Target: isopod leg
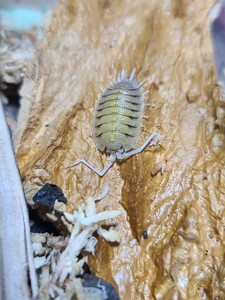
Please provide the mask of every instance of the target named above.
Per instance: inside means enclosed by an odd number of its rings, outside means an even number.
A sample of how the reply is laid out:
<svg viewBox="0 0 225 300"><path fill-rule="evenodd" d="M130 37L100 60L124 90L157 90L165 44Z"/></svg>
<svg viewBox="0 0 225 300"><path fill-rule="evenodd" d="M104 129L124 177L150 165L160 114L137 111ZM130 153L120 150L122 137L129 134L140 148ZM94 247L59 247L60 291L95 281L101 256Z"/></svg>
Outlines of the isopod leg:
<svg viewBox="0 0 225 300"><path fill-rule="evenodd" d="M151 142L154 138L157 138L158 140L162 139L162 136L159 134L155 132L153 132L144 143L142 146L129 152L123 153L122 154L120 153L115 154L117 155L117 159L122 159L127 158L131 156L139 153L143 151Z"/></svg>
<svg viewBox="0 0 225 300"><path fill-rule="evenodd" d="M82 159L75 162L75 163L67 167L67 168L71 168L81 163L82 163L87 166L87 167L93 171L98 175L101 177L105 175L105 174L113 164L114 164L115 160L109 161L106 165L103 170L99 170L95 168L90 164L86 161Z"/></svg>

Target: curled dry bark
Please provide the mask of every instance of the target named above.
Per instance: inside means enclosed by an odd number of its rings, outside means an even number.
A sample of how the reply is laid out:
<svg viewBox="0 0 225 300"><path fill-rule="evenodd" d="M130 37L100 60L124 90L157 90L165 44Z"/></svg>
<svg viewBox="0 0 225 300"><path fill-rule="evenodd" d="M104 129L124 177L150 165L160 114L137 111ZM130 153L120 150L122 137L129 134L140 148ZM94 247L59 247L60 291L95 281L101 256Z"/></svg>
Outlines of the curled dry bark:
<svg viewBox="0 0 225 300"><path fill-rule="evenodd" d="M99 243L95 255L90 261L92 271L97 275L115 284L122 299L172 299L176 296L185 299L194 299L223 297L225 292L224 275L224 228L225 222L224 197L225 175L223 169L225 157L224 150L224 103L219 101L207 16L214 1L146 1L79 1L65 0L60 3L46 20L44 38L35 62L28 66L28 76L22 90L22 104L16 141L16 152L28 200L32 206L32 197L44 182L50 182L62 188L68 200L67 210L71 213L86 196L102 191L104 184L109 183L110 193L98 207L122 211L118 227L123 237L119 247L113 247L103 241ZM94 145L92 134L93 111L99 96L99 91L114 81L123 67L128 72L137 67L138 81L146 80L145 89L149 92L144 99L150 106L146 108L143 132L138 142L139 146L154 129L165 137L158 148L150 149L114 166L102 179L85 167L80 165L73 169L66 169L74 160L83 158L99 168L103 167L105 158ZM142 238L143 231L146 239Z"/></svg>

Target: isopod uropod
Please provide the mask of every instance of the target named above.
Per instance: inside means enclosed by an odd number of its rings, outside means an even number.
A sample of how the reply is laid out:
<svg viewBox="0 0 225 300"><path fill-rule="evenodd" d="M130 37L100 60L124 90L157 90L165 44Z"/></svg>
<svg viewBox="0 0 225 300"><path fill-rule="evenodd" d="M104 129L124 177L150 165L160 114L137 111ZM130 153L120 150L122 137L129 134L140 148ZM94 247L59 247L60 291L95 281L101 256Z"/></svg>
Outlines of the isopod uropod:
<svg viewBox="0 0 225 300"><path fill-rule="evenodd" d="M98 170L83 159L79 160L69 167L72 167L80 163L84 164L100 176L103 176L114 163L116 161L133 155L139 153L156 137L160 140L161 136L157 133L153 132L141 147L130 151L134 146L140 133L143 113L144 105L144 93L142 89L143 83L134 80L135 70L134 68L131 74L127 79L124 70L120 74L117 81L103 92L97 104L95 111L93 125L93 135L95 144L100 151L105 153L110 156L110 160L103 170Z"/></svg>

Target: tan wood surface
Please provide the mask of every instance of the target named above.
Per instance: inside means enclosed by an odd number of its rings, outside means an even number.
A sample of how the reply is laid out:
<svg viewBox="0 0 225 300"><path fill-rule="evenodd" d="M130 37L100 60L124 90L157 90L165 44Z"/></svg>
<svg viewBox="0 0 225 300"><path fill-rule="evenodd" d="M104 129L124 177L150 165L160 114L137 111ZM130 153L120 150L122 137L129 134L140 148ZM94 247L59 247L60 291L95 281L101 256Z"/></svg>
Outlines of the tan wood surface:
<svg viewBox="0 0 225 300"><path fill-rule="evenodd" d="M32 205L32 197L44 183L50 182L62 188L68 200L67 210L71 213L86 196L98 194L107 183L110 189L108 196L98 204L99 209L118 209L122 211L117 228L122 234L121 244L115 247L100 239L94 256L89 261L92 272L114 284L122 299L205 299L223 298L225 292L224 279L224 236L225 214L224 131L225 105L219 101L218 90L209 31L208 17L213 1L151 1L145 0L87 1L63 0L45 20L43 41L33 63L28 66L28 75L21 92L22 100L16 139L16 152L28 202ZM165 136L158 146L149 148L140 154L114 165L104 177L100 178L83 165L67 170L68 165L79 159L85 159L97 168L103 168L107 158L94 145L92 134L93 112L102 89L113 83L123 68L129 73L137 67L137 80L145 81L145 103L150 105L145 108L145 118L143 122L143 130L137 144L142 144L153 130ZM142 237L143 231L147 231L147 240Z"/></svg>

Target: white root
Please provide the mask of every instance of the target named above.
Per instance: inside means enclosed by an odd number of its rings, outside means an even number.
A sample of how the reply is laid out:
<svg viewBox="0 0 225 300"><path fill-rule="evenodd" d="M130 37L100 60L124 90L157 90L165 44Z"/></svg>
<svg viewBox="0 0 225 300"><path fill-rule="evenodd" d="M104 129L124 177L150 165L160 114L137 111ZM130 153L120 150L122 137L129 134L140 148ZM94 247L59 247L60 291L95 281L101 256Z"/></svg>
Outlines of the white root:
<svg viewBox="0 0 225 300"><path fill-rule="evenodd" d="M77 272L79 273L78 269L81 270L82 265L79 264L80 268L76 268L76 266L79 262L78 257L82 250L83 249L90 252L94 254L95 247L97 243L97 239L91 235L97 230L97 233L108 241L113 242L120 242L120 234L114 229L112 227L108 230L102 228L101 226L103 221L119 216L121 212L117 210L111 211L105 211L96 213L96 201L100 200L105 197L108 191L108 187L106 187L101 194L95 197L88 197L84 204L83 204L78 207L78 211L76 211L72 214L65 212L64 215L67 221L73 224L73 228L69 240L68 244L66 248L61 254L57 263L54 269L51 281L52 287L57 286L62 287L66 280L68 276L73 274Z"/></svg>

